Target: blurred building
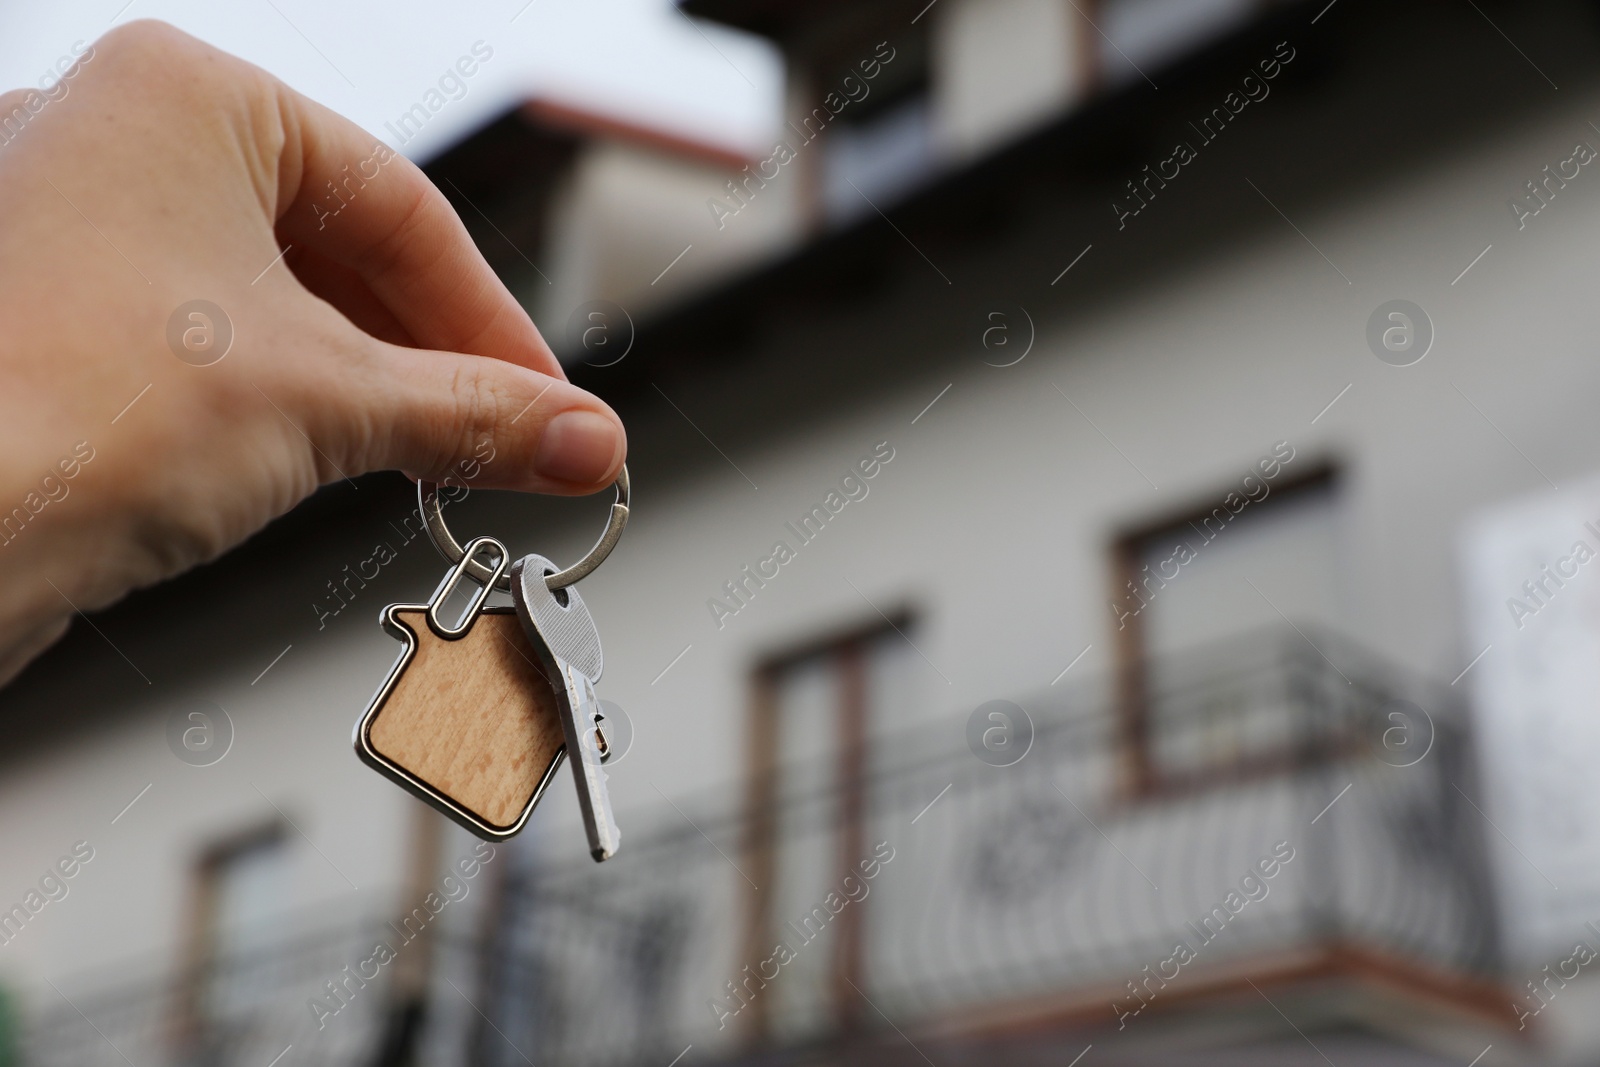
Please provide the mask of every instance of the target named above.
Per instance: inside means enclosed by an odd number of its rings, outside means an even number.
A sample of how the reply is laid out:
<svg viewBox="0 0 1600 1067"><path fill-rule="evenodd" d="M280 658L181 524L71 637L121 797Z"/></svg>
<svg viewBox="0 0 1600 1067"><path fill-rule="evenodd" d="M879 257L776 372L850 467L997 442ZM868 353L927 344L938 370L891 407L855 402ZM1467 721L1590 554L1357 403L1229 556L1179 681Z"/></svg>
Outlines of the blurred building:
<svg viewBox="0 0 1600 1067"><path fill-rule="evenodd" d="M431 162L429 170L580 381L615 403L629 425L636 509L621 549L581 588L602 629L619 746L610 782L625 842L615 861L590 863L569 786L558 783L516 843L486 850L356 762L349 731L397 653L377 609L428 594L444 565L407 523L415 493L397 476L330 487L225 559L86 622L0 697L8 737L0 819L8 898L24 905L0 947L0 974L21 999L30 1062L45 1064L751 1063L1480 1064L1596 1061L1600 814L1591 785L1600 532L1591 269L1600 228L1588 166L1600 137L1599 23L1590 4L1018 0L690 3L684 11L770 37L785 50L790 87L771 153L745 160L551 100L531 101ZM451 524L565 561L589 545L607 504L470 495Z"/></svg>

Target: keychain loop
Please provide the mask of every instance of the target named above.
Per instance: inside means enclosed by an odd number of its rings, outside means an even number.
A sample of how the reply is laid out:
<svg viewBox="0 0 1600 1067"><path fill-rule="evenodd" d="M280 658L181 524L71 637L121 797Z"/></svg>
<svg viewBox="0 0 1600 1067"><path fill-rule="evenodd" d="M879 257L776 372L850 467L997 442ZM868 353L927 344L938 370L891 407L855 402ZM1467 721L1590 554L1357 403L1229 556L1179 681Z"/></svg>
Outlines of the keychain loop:
<svg viewBox="0 0 1600 1067"><path fill-rule="evenodd" d="M572 566L546 577L546 587L553 591L572 585L596 569L616 546L627 523L629 515L630 486L628 470L624 464L615 482L616 499L611 508L607 526L599 539L584 557ZM463 563L466 553L447 527L443 515L442 504L437 483L418 481L419 508L431 541L444 559L453 566ZM475 559L467 559L463 568L475 581L503 592L510 592L511 582L507 569L493 570Z"/></svg>
<svg viewBox="0 0 1600 1067"><path fill-rule="evenodd" d="M490 592L491 584L508 569L509 552L503 544L492 537L483 536L474 539L464 548L463 559L446 576L428 604L426 615L428 626L440 636L452 640L463 636L471 627ZM439 609L448 601L463 577L475 565L486 570L489 579L481 584L455 625L447 625L439 616ZM495 562L493 568L484 568L478 557L485 548L495 553Z"/></svg>

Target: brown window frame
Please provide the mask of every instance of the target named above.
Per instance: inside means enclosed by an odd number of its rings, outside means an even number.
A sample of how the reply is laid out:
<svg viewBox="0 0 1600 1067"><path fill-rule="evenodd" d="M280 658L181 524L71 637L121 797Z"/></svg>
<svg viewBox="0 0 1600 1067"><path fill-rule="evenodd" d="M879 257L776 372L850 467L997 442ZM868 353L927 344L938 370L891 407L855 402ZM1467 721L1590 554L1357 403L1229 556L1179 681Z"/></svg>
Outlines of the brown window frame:
<svg viewBox="0 0 1600 1067"><path fill-rule="evenodd" d="M1129 615L1118 626L1114 607L1127 599L1129 584L1141 578L1143 550L1150 542L1176 535L1186 536L1217 509L1218 503L1237 488L1227 485L1182 507L1121 530L1111 541L1109 556L1110 600L1113 616L1114 701L1117 743L1121 756L1123 797L1136 800L1180 793L1214 781L1218 773L1243 778L1278 772L1294 755L1287 752L1252 757L1236 765L1219 766L1204 773L1202 783L1162 773L1154 760L1151 745L1148 670L1151 659L1146 643L1143 612ZM1331 458L1318 458L1288 477L1274 481L1271 496L1262 501L1293 499L1308 491L1340 488L1345 469Z"/></svg>
<svg viewBox="0 0 1600 1067"><path fill-rule="evenodd" d="M173 999L171 1034L179 1050L190 1047L205 1028L206 999L216 956L219 875L229 862L258 848L279 846L288 839L288 827L284 819L275 816L245 826L236 831L214 839L200 850L191 868L189 893L180 927L185 930Z"/></svg>
<svg viewBox="0 0 1600 1067"><path fill-rule="evenodd" d="M895 630L903 634L913 625L914 613L904 606L870 622L842 628L759 659L750 674L749 719L741 865L756 888L747 891L742 960L758 960L769 954L775 926L773 884L776 879L780 765L778 746L779 686L784 673L822 658L836 660L840 685L838 716L840 747L837 874L841 879L866 851L868 741L867 650L875 640ZM865 1021L858 989L864 984L863 907L848 908L839 916L830 981L835 1030L852 1033ZM754 1048L771 1034L767 997L754 998L742 1038Z"/></svg>

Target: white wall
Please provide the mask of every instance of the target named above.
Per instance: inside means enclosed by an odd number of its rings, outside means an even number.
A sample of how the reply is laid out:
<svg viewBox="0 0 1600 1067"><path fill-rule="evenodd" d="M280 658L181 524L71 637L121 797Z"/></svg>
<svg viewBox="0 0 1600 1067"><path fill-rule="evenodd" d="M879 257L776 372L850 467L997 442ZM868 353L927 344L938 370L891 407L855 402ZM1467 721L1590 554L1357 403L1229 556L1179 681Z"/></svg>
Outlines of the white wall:
<svg viewBox="0 0 1600 1067"><path fill-rule="evenodd" d="M730 218L719 219L706 204L711 198L736 208L740 204L727 191L724 183L744 173L708 162L671 156L661 151L599 139L584 146L551 201L551 229L543 266L552 284L536 281L524 299L548 334L560 336L574 308L600 298L617 303L634 316L644 315L705 288L779 249L796 235L796 180L787 170L753 194L749 205Z"/></svg>
<svg viewBox="0 0 1600 1067"><path fill-rule="evenodd" d="M1088 87L1087 59L1094 53L1081 34L1094 32L1066 0L950 0L931 11L931 59L937 131L943 148L955 159L970 158L999 145L1038 123L1057 115Z"/></svg>

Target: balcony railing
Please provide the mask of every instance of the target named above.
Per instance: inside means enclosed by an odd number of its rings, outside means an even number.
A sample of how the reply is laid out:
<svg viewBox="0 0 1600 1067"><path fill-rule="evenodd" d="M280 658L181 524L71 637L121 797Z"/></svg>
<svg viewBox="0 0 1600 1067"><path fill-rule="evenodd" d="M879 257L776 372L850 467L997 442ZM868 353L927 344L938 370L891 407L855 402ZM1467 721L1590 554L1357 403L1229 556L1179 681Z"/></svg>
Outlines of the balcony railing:
<svg viewBox="0 0 1600 1067"><path fill-rule="evenodd" d="M1013 766L993 766L969 752L965 714L880 744L851 816L839 799L851 787L780 792L771 810L727 812L684 804L604 866L516 867L490 938L440 938L433 951L426 1013L414 1031L416 1062L433 1065L664 1064L692 1044L695 1062L837 1041L893 1024L903 1030L984 1033L1055 1023L1126 1025L1233 975L1263 977L1319 959L1373 959L1436 993L1492 983L1498 962L1469 736L1447 698L1327 635L1272 631L1163 665L1146 677L1149 752L1130 754L1125 719L1090 687L1021 700L1033 723L1032 748ZM305 1003L368 939L360 924L223 962L208 976L207 1024L174 1059L171 982L89 999L35 1021L30 1064L264 1065L291 1043L293 1064L375 1065L404 1031L380 977L319 1031ZM1154 788L1128 788L1134 758L1155 766Z"/></svg>

